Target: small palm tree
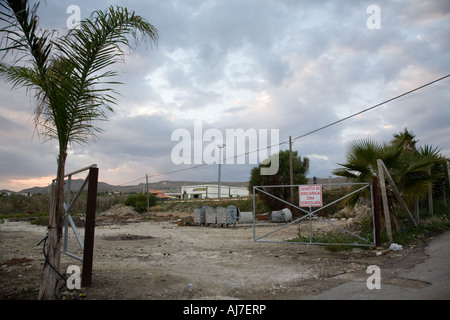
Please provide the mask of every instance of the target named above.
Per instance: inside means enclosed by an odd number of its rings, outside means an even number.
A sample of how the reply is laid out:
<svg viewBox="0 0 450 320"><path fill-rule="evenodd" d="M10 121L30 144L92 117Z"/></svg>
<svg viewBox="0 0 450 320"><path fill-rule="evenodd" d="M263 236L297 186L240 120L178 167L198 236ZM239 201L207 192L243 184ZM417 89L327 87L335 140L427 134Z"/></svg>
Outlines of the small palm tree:
<svg viewBox="0 0 450 320"><path fill-rule="evenodd" d="M109 68L114 64L122 60L126 49L134 46L129 41L129 36L137 40L149 38L154 43L159 38L157 29L140 16L122 7L111 7L104 11L95 11L91 18L82 21L79 28L70 30L64 35L58 35L53 32L38 30L37 4L30 8L27 0L1 0L0 20L6 25L0 31L3 35L2 42L5 46L2 51L15 54L13 65L0 63L0 74L14 87L25 87L34 93L36 104L34 121L37 131L45 137L59 140L59 152L57 160L57 176L50 218L47 245L47 260L45 265L39 298L50 299L58 297L58 274L54 271L59 271L60 252L64 210L63 206L65 165L70 143L86 143L91 138L95 138L100 129L94 125L94 120L108 120L105 111L112 111L112 106L115 102L116 90L111 86L119 83L110 80L118 74Z"/></svg>
<svg viewBox="0 0 450 320"><path fill-rule="evenodd" d="M335 175L347 178L347 180L354 182L370 182L374 176L378 176L377 158L384 162L401 194L407 204L412 205L416 199L422 199L427 196L429 185L435 182L439 178L438 174L430 174L430 168L437 163L442 161L439 155L439 150L428 146L422 148L416 149L413 135L405 135L406 129L405 132L394 136L395 138L389 143L378 143L368 139L360 139L352 142L347 153L347 163L343 164L338 164L342 167L332 171ZM348 205L355 205L359 197L364 194L358 193L348 198Z"/></svg>

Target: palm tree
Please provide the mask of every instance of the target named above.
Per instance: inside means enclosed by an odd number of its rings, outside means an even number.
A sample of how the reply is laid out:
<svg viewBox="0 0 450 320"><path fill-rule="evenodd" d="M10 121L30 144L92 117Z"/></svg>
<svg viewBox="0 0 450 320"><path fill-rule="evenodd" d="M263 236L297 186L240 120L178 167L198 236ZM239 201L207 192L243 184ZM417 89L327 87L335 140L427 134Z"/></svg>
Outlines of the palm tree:
<svg viewBox="0 0 450 320"><path fill-rule="evenodd" d="M381 159L384 163L405 201L409 206L413 205L416 199L423 199L427 196L429 186L439 178L438 174L429 175L430 169L434 164L441 162L438 149L427 146L416 149L413 135L407 136L406 131L396 136L389 144L385 143L378 143L368 139L359 139L351 143L347 153L347 163L343 164L338 164L342 167L332 171L335 175L347 178L347 180L354 182L370 182L374 176L378 176L378 172L377 159ZM370 196L367 194L358 193L348 198L348 205L354 206L361 195ZM391 195L389 198L394 199Z"/></svg>
<svg viewBox="0 0 450 320"><path fill-rule="evenodd" d="M413 153L417 153L416 144L419 141L415 140L415 136L411 131L410 133L406 127L403 132L401 132L398 134L394 134L394 139L392 139L390 143L393 144L401 144L405 150L410 152Z"/></svg>
<svg viewBox="0 0 450 320"><path fill-rule="evenodd" d="M356 183L372 181L372 176L378 176L378 172L377 159L382 159L388 168L393 168L395 164L397 164L401 155L402 149L399 144L393 144L379 143L369 139L358 139L350 143L347 152L347 163L343 164L338 164L343 168L339 168L333 171L333 174L339 176L344 177L348 180ZM354 205L358 199L359 193L348 199L350 205Z"/></svg>
<svg viewBox="0 0 450 320"><path fill-rule="evenodd" d="M427 145L418 147L415 153L411 153L408 148L408 152L403 153L401 163L402 165L396 174L396 183L403 192L406 203L412 205L417 200L422 200L429 196L430 187L438 181L442 177L442 173L434 172L433 169L436 165L442 164L443 159L440 155L440 149Z"/></svg>
<svg viewBox="0 0 450 320"><path fill-rule="evenodd" d="M57 177L50 217L47 244L47 258L44 268L39 298L44 299L53 299L59 297L58 278L63 219L65 213L63 206L65 166L69 144L88 142L90 138L95 138L100 129L94 125L94 120L108 120L105 111L112 111L117 91L110 86L118 83L110 80L118 74L109 68L117 62L122 60L125 53L124 49L133 47L128 38L130 36L136 40L149 38L155 44L158 38L158 30L139 15L122 7L111 7L104 11L97 11L88 19L82 21L79 29L68 30L67 34L58 36L55 32L39 31L37 13L38 3L31 8L27 0L1 0L0 19L6 26L0 30L3 35L2 42L6 44L2 51L15 54L12 65L0 63L0 74L14 87L24 87L33 92L36 103L34 114L34 121L37 132L50 139L57 139L59 143L59 153L57 159Z"/></svg>

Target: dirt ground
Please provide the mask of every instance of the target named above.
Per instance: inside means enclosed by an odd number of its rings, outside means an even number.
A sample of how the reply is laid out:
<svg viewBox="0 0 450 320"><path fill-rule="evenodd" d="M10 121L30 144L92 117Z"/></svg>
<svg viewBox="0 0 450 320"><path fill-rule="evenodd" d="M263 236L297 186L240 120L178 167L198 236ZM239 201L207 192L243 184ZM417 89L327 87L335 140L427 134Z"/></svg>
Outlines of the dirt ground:
<svg viewBox="0 0 450 320"><path fill-rule="evenodd" d="M66 287L61 290L63 299L84 299L88 300L107 299L159 300L208 299L216 300L229 299L293 300L315 295L344 281L351 279L368 279L367 266L378 265L383 269L383 281L398 283L396 276L399 268L408 268L414 265L405 265L405 259L412 255L417 258L412 260L414 264L426 258L423 251L426 240L422 240L399 251L390 251L385 248L369 249L357 247L343 251L331 252L320 246L280 243L265 243L253 242L253 229L251 224L225 228L194 226L180 226L177 220L190 215L189 213L176 213L176 217L167 213L153 213L154 219L148 220L137 214L124 212L107 212L97 217L95 233L93 274L91 287L68 292ZM46 227L32 225L29 221L5 221L0 224L0 299L37 299L44 260L41 245L36 245L46 236ZM276 233L276 239L285 240L294 237L298 228L284 229ZM73 233L69 233L69 251L82 256ZM81 266L81 262L62 254L62 271L72 264ZM262 224L257 227L258 232L266 232L270 228ZM80 235L84 236L84 228L79 228ZM407 287L416 284L404 282Z"/></svg>

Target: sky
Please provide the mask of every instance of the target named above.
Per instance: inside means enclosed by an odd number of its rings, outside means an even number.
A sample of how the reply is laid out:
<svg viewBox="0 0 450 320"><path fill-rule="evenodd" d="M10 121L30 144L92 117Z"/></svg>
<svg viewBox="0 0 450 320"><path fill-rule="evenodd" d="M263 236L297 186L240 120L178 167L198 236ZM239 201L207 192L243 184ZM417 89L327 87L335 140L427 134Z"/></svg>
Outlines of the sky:
<svg viewBox="0 0 450 320"><path fill-rule="evenodd" d="M96 123L103 131L94 142L70 145L66 173L94 164L99 167L99 180L114 185L133 185L145 182L147 174L150 182L177 180L218 182L218 162L209 160L224 157L221 173L222 181L237 182L248 181L251 169L264 159L264 152L241 158L240 164L229 157L257 150L262 146L278 145L265 150L267 155L278 150L288 150L289 135L294 138L293 150L310 159L310 168L307 176L326 178L345 161L348 145L356 139L367 138L381 142L390 140L405 128L414 133L419 146L428 145L439 147L442 155L450 157L450 77L416 92L309 135L305 134L450 74L450 1L334 1L259 0L156 0L104 1L46 0L39 5L40 28L66 33L75 16L71 6L79 7L80 19L89 18L93 11L106 9L110 5L124 6L145 18L159 30L159 39L157 45L143 43L126 55L124 62L113 66L120 73L116 80L124 84L114 88L120 92L113 113L107 112L109 121ZM31 92L21 89L11 90L11 86L0 78L0 188L15 191L36 186L47 186L56 175L57 141L45 139L36 133L33 118L34 103ZM240 145L235 139L235 149L220 149L219 145L238 132L255 133L257 138ZM186 161L179 164L181 155ZM181 147L184 153L176 153Z"/></svg>

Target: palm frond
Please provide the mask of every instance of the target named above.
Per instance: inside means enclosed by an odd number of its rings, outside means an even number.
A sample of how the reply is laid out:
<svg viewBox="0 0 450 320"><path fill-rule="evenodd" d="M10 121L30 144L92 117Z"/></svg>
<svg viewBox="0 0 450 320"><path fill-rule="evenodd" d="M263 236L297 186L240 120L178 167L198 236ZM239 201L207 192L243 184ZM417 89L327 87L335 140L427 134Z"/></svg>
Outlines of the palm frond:
<svg viewBox="0 0 450 320"><path fill-rule="evenodd" d="M434 158L440 158L440 150L438 147L434 147L429 145L425 145L422 147L421 145L418 149L418 153L422 156L426 156Z"/></svg>
<svg viewBox="0 0 450 320"><path fill-rule="evenodd" d="M6 55L14 52L20 54L15 56L14 61L16 63L26 59L25 63L30 63L36 66L43 77L48 67L48 62L51 56L52 46L51 38L52 32L48 31L40 31L38 25L39 20L36 13L39 6L39 2L30 8L27 0L8 0L1 3L0 20L4 22L5 26L0 31L2 35L1 44L5 46L0 50Z"/></svg>
<svg viewBox="0 0 450 320"><path fill-rule="evenodd" d="M27 67L6 65L7 64L0 63L0 75L4 78L5 82L10 83L12 88L16 88L25 87L28 89L33 89L40 90L42 85L40 77L39 78L39 73L36 69Z"/></svg>
<svg viewBox="0 0 450 320"><path fill-rule="evenodd" d="M407 203L412 204L418 199L424 199L427 195L430 186L443 176L442 172L432 171L437 164L443 163L443 158L439 155L440 149L429 146L426 146L415 149L415 142L413 135L402 134L397 136L388 144L375 142L370 139L358 139L354 141L349 145L347 153L347 162L343 164L339 164L340 168L333 171L333 174L343 177L350 181L357 182L369 182L373 176L378 174L377 161L380 158L384 163L396 185ZM354 204L360 195L358 194L348 198L348 204ZM405 141L412 141L413 143L405 143ZM414 152L410 149L413 144Z"/></svg>
<svg viewBox="0 0 450 320"><path fill-rule="evenodd" d="M65 107L71 114L74 121L70 122L73 127L71 141L86 142L86 136L94 136L101 130L91 125L93 120L107 120L105 111L113 111L112 105L116 102L115 97L118 93L113 86L121 83L110 79L117 76L117 72L110 70L109 67L122 60L125 53L123 47L133 48L128 36L138 40L138 32L141 32L143 37L148 37L156 42L158 38L158 32L153 26L142 18L122 7L111 7L104 11L97 11L93 14L93 18L82 21L79 29L71 30L69 34L54 44L65 57L64 63L71 71L69 75L62 67L59 72L66 73L67 84L64 88L65 94L71 97Z"/></svg>

